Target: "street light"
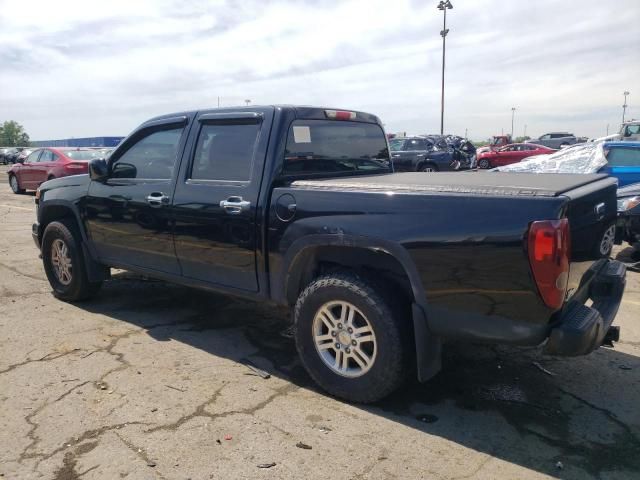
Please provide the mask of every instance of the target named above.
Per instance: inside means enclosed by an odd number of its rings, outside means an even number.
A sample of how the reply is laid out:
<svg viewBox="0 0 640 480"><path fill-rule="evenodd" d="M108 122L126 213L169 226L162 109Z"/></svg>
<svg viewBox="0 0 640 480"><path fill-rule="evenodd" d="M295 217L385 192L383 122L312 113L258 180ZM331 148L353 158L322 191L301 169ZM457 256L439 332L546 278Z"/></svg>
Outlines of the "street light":
<svg viewBox="0 0 640 480"><path fill-rule="evenodd" d="M441 119L440 132L442 136L444 133L443 125L444 115L444 90L445 68L445 58L446 36L449 31L446 27L446 10L454 8L450 0L441 0L439 3L437 8L442 11L444 15L443 24L443 30L441 30L440 34L443 40L442 59L442 75L441 98Z"/></svg>
<svg viewBox="0 0 640 480"><path fill-rule="evenodd" d="M511 136L513 142L514 128L514 117L516 109L516 107L512 107L511 109L512 111L511 128Z"/></svg>
<svg viewBox="0 0 640 480"><path fill-rule="evenodd" d="M249 105L251 101L250 99L245 99L244 101L247 107L248 105L249 107Z"/></svg>
<svg viewBox="0 0 640 480"><path fill-rule="evenodd" d="M628 107L627 102L627 97L630 93L629 91L625 91L623 92L624 98L623 111L622 118L622 122L624 125L625 119L626 108Z"/></svg>

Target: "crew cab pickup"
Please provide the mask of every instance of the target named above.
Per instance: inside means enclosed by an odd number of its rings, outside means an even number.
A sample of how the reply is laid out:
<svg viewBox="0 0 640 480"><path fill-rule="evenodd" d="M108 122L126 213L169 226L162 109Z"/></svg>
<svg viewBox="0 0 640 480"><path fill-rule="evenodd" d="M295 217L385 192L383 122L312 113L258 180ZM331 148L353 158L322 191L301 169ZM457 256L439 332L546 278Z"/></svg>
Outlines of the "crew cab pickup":
<svg viewBox="0 0 640 480"><path fill-rule="evenodd" d="M616 219L616 182L603 175L527 175L512 173L394 173L386 138L378 117L366 113L307 107L273 106L192 111L157 117L141 125L120 144L108 160L92 160L88 173L44 182L37 193L37 219L32 232L55 296L66 301L79 301L95 295L113 266L177 283L292 307L296 347L307 371L320 386L333 395L355 402L373 402L393 392L412 371L423 382L439 372L442 341L456 339L520 345L545 345L545 352L555 355L583 355L616 338L617 330L611 327L624 291L625 269L621 263L597 256L599 236Z"/></svg>

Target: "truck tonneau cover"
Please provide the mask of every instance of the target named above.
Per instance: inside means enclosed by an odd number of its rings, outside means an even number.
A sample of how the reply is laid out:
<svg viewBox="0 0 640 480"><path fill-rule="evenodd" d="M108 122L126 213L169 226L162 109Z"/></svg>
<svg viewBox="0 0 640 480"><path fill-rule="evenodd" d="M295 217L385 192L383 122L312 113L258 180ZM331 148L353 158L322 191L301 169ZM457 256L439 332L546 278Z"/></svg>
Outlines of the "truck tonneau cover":
<svg viewBox="0 0 640 480"><path fill-rule="evenodd" d="M318 189L331 189L361 191L376 191L400 193L446 193L486 195L555 197L570 191L598 181L608 177L604 174L545 174L481 172L470 173L450 172L434 173L409 172L378 175L312 180L296 180L291 186Z"/></svg>

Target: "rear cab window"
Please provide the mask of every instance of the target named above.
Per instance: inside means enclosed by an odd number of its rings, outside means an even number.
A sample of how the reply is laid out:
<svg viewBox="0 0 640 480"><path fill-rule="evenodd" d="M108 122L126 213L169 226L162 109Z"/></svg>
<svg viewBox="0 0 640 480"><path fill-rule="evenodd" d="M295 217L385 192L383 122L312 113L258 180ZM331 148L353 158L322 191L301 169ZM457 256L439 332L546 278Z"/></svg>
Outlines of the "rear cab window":
<svg viewBox="0 0 640 480"><path fill-rule="evenodd" d="M334 176L360 174L389 173L392 169L386 137L380 125L372 123L326 120L296 120L291 124L288 134L285 152L283 175L301 176Z"/></svg>

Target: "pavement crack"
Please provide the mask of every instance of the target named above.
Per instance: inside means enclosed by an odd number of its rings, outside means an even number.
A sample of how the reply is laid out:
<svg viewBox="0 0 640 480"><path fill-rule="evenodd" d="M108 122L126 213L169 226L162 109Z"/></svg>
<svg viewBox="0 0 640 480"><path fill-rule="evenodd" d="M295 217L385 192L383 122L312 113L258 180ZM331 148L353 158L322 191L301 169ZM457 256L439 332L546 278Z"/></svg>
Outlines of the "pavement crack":
<svg viewBox="0 0 640 480"><path fill-rule="evenodd" d="M0 262L0 267L4 268L8 270L21 276L22 276L35 280L43 282L46 282L46 279L41 276L33 275L22 272L15 267L5 264L7 263Z"/></svg>
<svg viewBox="0 0 640 480"><path fill-rule="evenodd" d="M155 467L155 462L150 458L145 450L135 445L131 442L127 440L121 435L117 432L114 432L115 434L123 444L133 452L141 459L145 462L146 465L150 465L153 463ZM160 478L166 480L166 477L159 472L155 471L156 475Z"/></svg>
<svg viewBox="0 0 640 480"><path fill-rule="evenodd" d="M55 360L62 357L81 351L78 347L73 349L65 352L51 352L40 358L36 359L28 359L24 361L14 364L10 365L4 369L0 370L0 374L7 373L15 369L20 367L31 363L44 362Z"/></svg>
<svg viewBox="0 0 640 480"><path fill-rule="evenodd" d="M253 406L248 408L228 411L217 413L211 413L206 411L207 407L215 404L222 390L226 384L218 388L207 400L196 407L195 410L188 414L171 423L157 426L146 430L145 433L152 433L158 431L175 431L180 427L192 419L198 417L204 417L213 420L220 418L224 418L228 416L241 414L252 415L256 412L264 408L277 398L287 395L301 388L292 384L288 384L276 390L264 400Z"/></svg>

